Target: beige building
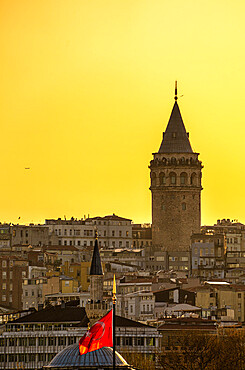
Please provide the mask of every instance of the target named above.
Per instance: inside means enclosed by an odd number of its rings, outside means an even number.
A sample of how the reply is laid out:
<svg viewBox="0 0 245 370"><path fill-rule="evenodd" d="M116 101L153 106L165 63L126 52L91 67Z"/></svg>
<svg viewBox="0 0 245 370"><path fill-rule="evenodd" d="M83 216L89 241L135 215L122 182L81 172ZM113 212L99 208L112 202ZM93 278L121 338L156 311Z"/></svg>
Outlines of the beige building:
<svg viewBox="0 0 245 370"><path fill-rule="evenodd" d="M232 311L234 311L234 320L241 322L245 321L245 285L231 285L227 283L212 283L208 283L203 286L196 289L196 306L206 309L212 308L216 310L225 309L229 308Z"/></svg>
<svg viewBox="0 0 245 370"><path fill-rule="evenodd" d="M97 231L99 238L99 246L107 248L130 248L132 245L132 221L128 219L113 214L107 216L82 219L78 220L73 218L69 220L63 220L60 218L56 220L52 219L45 221L49 229L50 240L51 244L58 243L60 245L66 245L75 246L80 249L82 247L93 247L94 243L95 232Z"/></svg>
<svg viewBox="0 0 245 370"><path fill-rule="evenodd" d="M188 251L190 244L190 237L193 232L200 232L201 214L201 192L202 188L201 181L202 176L201 171L203 166L198 158L199 154L194 152L191 147L188 134L185 128L177 102L177 90L176 88L175 102L163 139L158 152L153 154L154 158L150 163L150 167L151 184L150 189L152 193L152 240L153 248L159 247L165 251Z"/></svg>
<svg viewBox="0 0 245 370"><path fill-rule="evenodd" d="M46 250L47 253L56 254L56 257L62 266L63 265L67 262L72 263L76 262L80 262L81 256L79 249L71 245L51 245L53 246L48 246Z"/></svg>
<svg viewBox="0 0 245 370"><path fill-rule="evenodd" d="M236 220L224 219L220 220L217 220L217 223L211 226L202 226L202 231L217 234L221 234L225 235L227 252L240 252L244 251L245 253L245 225L241 223Z"/></svg>
<svg viewBox="0 0 245 370"><path fill-rule="evenodd" d="M49 241L49 229L47 226L43 225L37 225L31 224L27 226L25 225L15 225L11 226L12 241L12 245L22 244L36 246L48 245Z"/></svg>
<svg viewBox="0 0 245 370"><path fill-rule="evenodd" d="M191 243L192 265L191 272L193 277L199 277L203 280L214 278L225 278L225 262L226 252L225 235L218 233L213 234L208 232L204 233L193 234L191 238Z"/></svg>
<svg viewBox="0 0 245 370"><path fill-rule="evenodd" d="M100 250L100 255L103 262L104 263L120 262L123 263L128 264L136 268L143 269L145 269L145 254L144 249L120 249L122 248L114 249L104 249L104 248Z"/></svg>
<svg viewBox="0 0 245 370"><path fill-rule="evenodd" d="M133 240L133 248L139 249L140 248L144 248L151 247L152 245L152 229L151 224L133 224L132 230Z"/></svg>
<svg viewBox="0 0 245 370"><path fill-rule="evenodd" d="M118 295L117 300L117 314L124 317L131 319L131 320L142 321L153 320L155 313L154 307L155 309L155 297L152 291L146 290L141 290L135 292L126 294Z"/></svg>

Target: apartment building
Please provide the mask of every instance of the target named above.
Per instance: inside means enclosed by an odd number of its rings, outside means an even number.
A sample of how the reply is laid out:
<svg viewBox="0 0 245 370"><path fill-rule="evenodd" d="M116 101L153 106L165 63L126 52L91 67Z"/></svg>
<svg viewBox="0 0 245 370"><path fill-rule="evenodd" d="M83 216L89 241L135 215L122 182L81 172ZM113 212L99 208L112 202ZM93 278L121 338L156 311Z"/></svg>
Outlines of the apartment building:
<svg viewBox="0 0 245 370"><path fill-rule="evenodd" d="M131 320L142 321L152 320L154 317L155 297L152 291L146 290L141 290L136 292L120 295L118 295L117 311L119 315L131 319Z"/></svg>
<svg viewBox="0 0 245 370"><path fill-rule="evenodd" d="M22 310L23 306L22 298L23 290L22 284L24 279L28 276L28 267L29 265L27 260L24 260L14 256L0 256L0 306L6 307L17 310Z"/></svg>
<svg viewBox="0 0 245 370"><path fill-rule="evenodd" d="M193 234L191 238L192 269L191 267L193 277L201 277L202 279L217 278L224 278L225 274L225 267L226 249L225 238L224 234L214 233L216 234L206 233L201 233L197 234Z"/></svg>
<svg viewBox="0 0 245 370"><path fill-rule="evenodd" d="M236 220L224 219L220 220L217 220L217 223L211 226L202 226L201 230L205 233L223 234L225 235L225 239L227 252L234 252L245 251L245 225L241 223Z"/></svg>
<svg viewBox="0 0 245 370"><path fill-rule="evenodd" d="M133 224L132 228L133 244L133 248L139 249L140 248L145 248L151 246L152 246L152 231L151 224Z"/></svg>
<svg viewBox="0 0 245 370"><path fill-rule="evenodd" d="M196 305L204 309L209 309L213 308L221 310L229 308L229 309L234 311L234 320L241 322L245 322L245 285L232 285L228 283L216 282L212 283L207 283L203 286L196 289Z"/></svg>
<svg viewBox="0 0 245 370"><path fill-rule="evenodd" d="M97 217L77 220L73 218L69 220L58 218L57 220L51 219L45 221L45 224L49 227L50 243L53 244L58 238L58 245L65 245L76 246L77 248L86 247L93 247L95 235L97 231L99 238L99 246L106 248L131 248L132 244L132 221L129 219L123 218L114 214L103 217Z"/></svg>
<svg viewBox="0 0 245 370"><path fill-rule="evenodd" d="M26 225L15 225L11 226L11 232L12 242L11 240L12 245L26 245L39 246L48 245L49 243L49 229L47 226L43 225L39 225L29 224L28 226Z"/></svg>

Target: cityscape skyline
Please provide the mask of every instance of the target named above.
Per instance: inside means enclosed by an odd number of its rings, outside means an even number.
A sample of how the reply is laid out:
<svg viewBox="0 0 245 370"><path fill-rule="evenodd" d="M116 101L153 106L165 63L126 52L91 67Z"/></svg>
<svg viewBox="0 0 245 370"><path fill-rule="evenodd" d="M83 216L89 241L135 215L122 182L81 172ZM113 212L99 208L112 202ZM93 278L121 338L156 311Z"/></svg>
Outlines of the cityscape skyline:
<svg viewBox="0 0 245 370"><path fill-rule="evenodd" d="M161 1L140 3L126 1L115 4L111 1L102 4L98 1L75 1L71 3L48 1L1 2L1 60L2 68L0 85L2 145L1 171L2 179L0 188L3 195L0 212L0 222L41 223L46 218L95 216L115 213L120 216L132 219L136 223L151 222L150 172L148 168L153 153L158 151L174 102L174 81L178 79L179 104L185 126L190 135L190 140L194 151L200 152L200 159L204 165L203 173L202 212L201 224L212 224L221 218L237 219L245 224L244 208L245 202L242 186L244 179L243 162L245 157L243 139L245 133L243 96L245 52L241 47L245 25L242 16L245 5L233 2L221 3L217 1L207 1L204 5L191 1L184 4L180 1L170 4Z"/></svg>

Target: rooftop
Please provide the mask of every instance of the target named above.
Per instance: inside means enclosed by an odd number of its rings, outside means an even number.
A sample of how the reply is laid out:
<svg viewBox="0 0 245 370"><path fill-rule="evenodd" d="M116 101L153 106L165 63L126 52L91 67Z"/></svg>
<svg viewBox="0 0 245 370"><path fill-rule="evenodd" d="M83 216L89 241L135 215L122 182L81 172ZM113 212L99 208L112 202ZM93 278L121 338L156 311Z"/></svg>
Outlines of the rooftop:
<svg viewBox="0 0 245 370"><path fill-rule="evenodd" d="M160 147L158 153L193 153L190 143L189 138L184 125L179 108L177 101L175 101L167 127L165 132L163 135L163 139Z"/></svg>
<svg viewBox="0 0 245 370"><path fill-rule="evenodd" d="M15 324L34 323L62 323L66 322L75 323L79 323L79 326L86 327L89 321L85 312L85 308L81 307L73 307L65 306L64 309L62 305L57 305L55 306L49 307L35 312L20 318L12 322L11 321L11 325Z"/></svg>

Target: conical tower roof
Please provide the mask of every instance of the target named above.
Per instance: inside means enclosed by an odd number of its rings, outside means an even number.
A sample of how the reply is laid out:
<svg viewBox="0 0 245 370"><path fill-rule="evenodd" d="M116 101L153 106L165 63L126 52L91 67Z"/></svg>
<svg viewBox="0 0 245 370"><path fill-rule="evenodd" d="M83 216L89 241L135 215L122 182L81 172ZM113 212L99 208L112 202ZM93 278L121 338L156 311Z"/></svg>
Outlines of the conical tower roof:
<svg viewBox="0 0 245 370"><path fill-rule="evenodd" d="M175 101L167 127L165 133L163 133L163 139L160 147L158 153L193 153L188 136L181 115L177 101Z"/></svg>
<svg viewBox="0 0 245 370"><path fill-rule="evenodd" d="M98 240L96 237L95 242L93 254L90 271L90 275L103 275L103 273L100 256L98 245Z"/></svg>

